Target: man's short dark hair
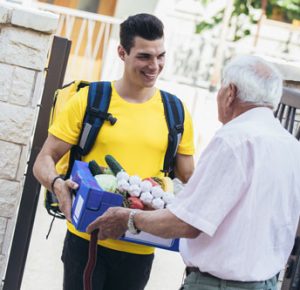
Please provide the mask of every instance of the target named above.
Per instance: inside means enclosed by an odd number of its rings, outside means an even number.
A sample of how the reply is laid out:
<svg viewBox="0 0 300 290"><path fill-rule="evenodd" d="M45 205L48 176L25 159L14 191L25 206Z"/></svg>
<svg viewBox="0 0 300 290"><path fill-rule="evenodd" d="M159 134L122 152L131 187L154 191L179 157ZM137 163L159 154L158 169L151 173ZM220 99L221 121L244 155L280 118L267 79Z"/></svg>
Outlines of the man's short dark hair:
<svg viewBox="0 0 300 290"><path fill-rule="evenodd" d="M162 38L164 35L163 31L164 27L162 22L158 18L153 15L145 13L137 14L136 15L130 16L121 24L120 29L120 42L123 47L128 54L130 53L130 49L134 46L134 38L138 36L147 40L154 40Z"/></svg>

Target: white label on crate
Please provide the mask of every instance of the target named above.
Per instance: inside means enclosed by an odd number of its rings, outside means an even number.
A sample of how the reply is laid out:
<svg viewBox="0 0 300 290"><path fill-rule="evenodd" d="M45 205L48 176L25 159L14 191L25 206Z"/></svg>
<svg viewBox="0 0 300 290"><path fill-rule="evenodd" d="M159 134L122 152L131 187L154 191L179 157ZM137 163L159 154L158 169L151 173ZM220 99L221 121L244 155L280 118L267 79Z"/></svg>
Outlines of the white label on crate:
<svg viewBox="0 0 300 290"><path fill-rule="evenodd" d="M158 245L167 247L171 247L174 240L172 239L167 239L156 236L148 233L144 232L143 231L136 235L132 234L131 233L127 231L125 234L125 238L127 238L138 241L139 242L149 242L154 245Z"/></svg>
<svg viewBox="0 0 300 290"><path fill-rule="evenodd" d="M78 220L79 217L83 206L84 200L80 194L78 197L78 198L74 213L74 219L77 220Z"/></svg>

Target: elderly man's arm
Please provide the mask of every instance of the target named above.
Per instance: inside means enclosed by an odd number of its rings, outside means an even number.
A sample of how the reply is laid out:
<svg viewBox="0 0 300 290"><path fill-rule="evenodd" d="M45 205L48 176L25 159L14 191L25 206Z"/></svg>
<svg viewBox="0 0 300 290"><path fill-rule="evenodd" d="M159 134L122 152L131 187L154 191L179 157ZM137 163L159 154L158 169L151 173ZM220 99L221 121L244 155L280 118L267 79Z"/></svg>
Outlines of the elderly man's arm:
<svg viewBox="0 0 300 290"><path fill-rule="evenodd" d="M162 210L142 211L137 213L134 220L136 227L141 230L152 234L158 236L165 238L172 238L181 237L190 238L194 238L198 236L200 232L199 230L183 221L175 216L170 210L166 209L160 209Z"/></svg>
<svg viewBox="0 0 300 290"><path fill-rule="evenodd" d="M134 219L135 226L140 230L164 238L175 238L179 237L194 238L200 234L200 230L199 230L179 219L167 209L160 209L162 210L140 211L135 214ZM87 232L90 233L99 228L98 238L102 240L110 238L116 239L122 236L126 232L128 220L131 209L118 207L108 208L106 213L97 219L87 227Z"/></svg>

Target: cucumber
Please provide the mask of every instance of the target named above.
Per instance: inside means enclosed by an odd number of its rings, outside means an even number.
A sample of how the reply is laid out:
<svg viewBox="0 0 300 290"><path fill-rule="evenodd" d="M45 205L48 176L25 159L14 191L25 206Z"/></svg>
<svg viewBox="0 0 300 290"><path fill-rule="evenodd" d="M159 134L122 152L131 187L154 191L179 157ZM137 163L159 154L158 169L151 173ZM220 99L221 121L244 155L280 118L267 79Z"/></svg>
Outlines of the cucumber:
<svg viewBox="0 0 300 290"><path fill-rule="evenodd" d="M95 160L91 160L88 164L88 168L89 168L93 176L101 174L103 174L103 172L98 164Z"/></svg>
<svg viewBox="0 0 300 290"><path fill-rule="evenodd" d="M107 164L113 173L115 175L116 175L121 171L125 171L122 166L118 163L114 157L110 155L106 155L105 158L105 160Z"/></svg>

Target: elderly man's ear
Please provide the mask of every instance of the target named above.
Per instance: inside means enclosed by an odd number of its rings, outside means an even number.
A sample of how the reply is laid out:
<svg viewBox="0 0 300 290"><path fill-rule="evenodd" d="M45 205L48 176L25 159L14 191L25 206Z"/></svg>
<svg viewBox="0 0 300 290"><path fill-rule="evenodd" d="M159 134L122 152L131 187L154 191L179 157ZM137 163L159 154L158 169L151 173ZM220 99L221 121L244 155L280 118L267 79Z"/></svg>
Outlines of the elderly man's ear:
<svg viewBox="0 0 300 290"><path fill-rule="evenodd" d="M237 95L237 87L233 84L229 84L228 89L226 95L226 105L227 107L231 107L234 103L236 101Z"/></svg>

